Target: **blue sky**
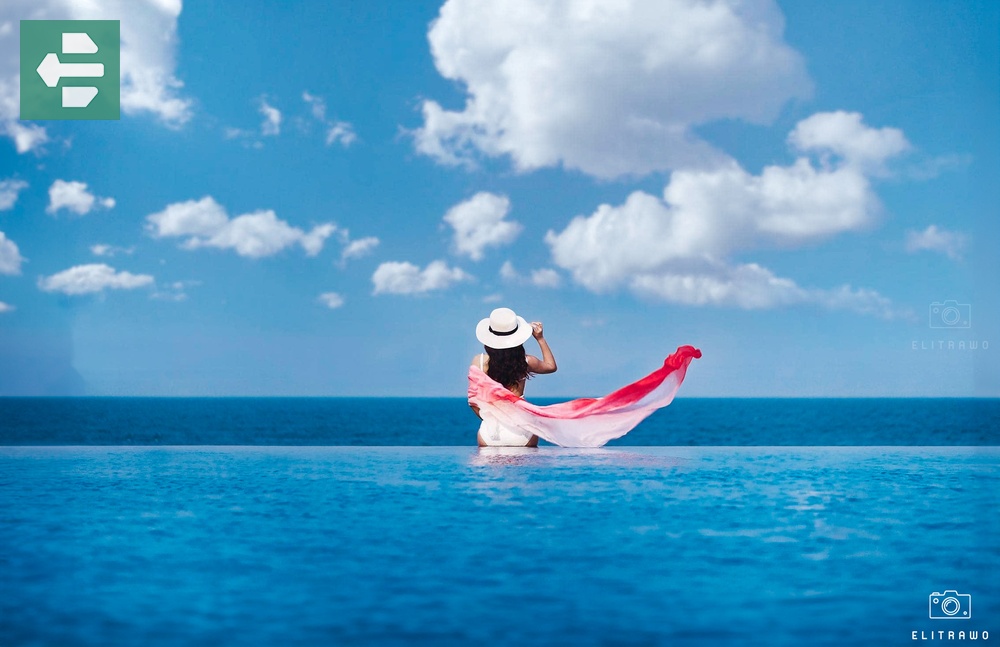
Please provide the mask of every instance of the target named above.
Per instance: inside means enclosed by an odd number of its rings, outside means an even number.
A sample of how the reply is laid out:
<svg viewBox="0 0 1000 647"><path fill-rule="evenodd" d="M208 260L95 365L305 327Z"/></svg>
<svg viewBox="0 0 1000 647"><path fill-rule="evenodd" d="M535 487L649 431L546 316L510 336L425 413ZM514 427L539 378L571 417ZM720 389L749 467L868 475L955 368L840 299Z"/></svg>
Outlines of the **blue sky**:
<svg viewBox="0 0 1000 647"><path fill-rule="evenodd" d="M561 369L530 384L530 396L598 395L643 375L682 343L700 347L705 356L692 365L681 396L1000 396L997 177L1000 166L1000 12L994 2L768 3L646 3L518 2L499 10L483 2L331 3L201 2L89 3L55 0L0 8L0 237L0 394L183 395L463 395L476 322L501 304L544 324ZM123 38L123 114L120 122L17 121L18 19L120 18ZM970 306L971 326L931 328L930 304L952 300Z"/></svg>

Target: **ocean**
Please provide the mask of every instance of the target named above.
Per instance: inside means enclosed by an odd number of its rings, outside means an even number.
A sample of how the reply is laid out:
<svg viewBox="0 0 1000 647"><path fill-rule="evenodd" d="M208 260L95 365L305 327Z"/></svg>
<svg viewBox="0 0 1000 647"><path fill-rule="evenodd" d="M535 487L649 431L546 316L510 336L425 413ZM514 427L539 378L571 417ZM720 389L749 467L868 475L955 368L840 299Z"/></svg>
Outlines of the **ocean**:
<svg viewBox="0 0 1000 647"><path fill-rule="evenodd" d="M479 422L463 398L0 398L0 445L339 445L364 446L474 446ZM887 445L1000 445L1000 399L770 399L678 398L668 407L656 412L636 429L608 446ZM531 399L543 405L557 400Z"/></svg>
<svg viewBox="0 0 1000 647"><path fill-rule="evenodd" d="M679 399L618 441L600 450L475 448L476 419L462 400L350 399L0 399L0 645L815 645L992 644L1000 635L1000 400L773 400Z"/></svg>

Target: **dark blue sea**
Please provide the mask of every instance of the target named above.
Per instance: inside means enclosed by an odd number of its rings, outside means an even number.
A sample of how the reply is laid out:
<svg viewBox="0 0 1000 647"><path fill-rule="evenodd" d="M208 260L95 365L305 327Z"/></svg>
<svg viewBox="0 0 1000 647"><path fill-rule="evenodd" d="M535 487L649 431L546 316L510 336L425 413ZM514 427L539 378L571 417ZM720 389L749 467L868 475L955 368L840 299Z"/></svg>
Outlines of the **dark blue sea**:
<svg viewBox="0 0 1000 647"><path fill-rule="evenodd" d="M474 446L479 421L461 398L0 398L0 445L336 445L369 446ZM1000 399L705 399L676 399L669 407L656 412L636 429L608 446L857 445L1000 445ZM541 405L557 400L532 399Z"/></svg>
<svg viewBox="0 0 1000 647"><path fill-rule="evenodd" d="M605 448L588 450L476 448L476 419L462 400L450 399L0 399L0 645L478 645L831 645L994 644L1000 636L1000 401L935 399L777 400L680 399Z"/></svg>

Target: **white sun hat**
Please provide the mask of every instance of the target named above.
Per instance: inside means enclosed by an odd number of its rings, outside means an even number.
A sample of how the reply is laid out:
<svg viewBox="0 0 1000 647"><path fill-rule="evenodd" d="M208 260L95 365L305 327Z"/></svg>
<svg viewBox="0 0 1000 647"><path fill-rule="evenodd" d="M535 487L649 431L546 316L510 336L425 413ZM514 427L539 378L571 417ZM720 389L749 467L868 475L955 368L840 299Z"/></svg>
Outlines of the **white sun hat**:
<svg viewBox="0 0 1000 647"><path fill-rule="evenodd" d="M516 314L510 308L499 308L492 311L489 318L481 320L477 326L476 332L477 339L485 345L491 348L500 349L514 348L521 345L532 336L532 327L526 320Z"/></svg>

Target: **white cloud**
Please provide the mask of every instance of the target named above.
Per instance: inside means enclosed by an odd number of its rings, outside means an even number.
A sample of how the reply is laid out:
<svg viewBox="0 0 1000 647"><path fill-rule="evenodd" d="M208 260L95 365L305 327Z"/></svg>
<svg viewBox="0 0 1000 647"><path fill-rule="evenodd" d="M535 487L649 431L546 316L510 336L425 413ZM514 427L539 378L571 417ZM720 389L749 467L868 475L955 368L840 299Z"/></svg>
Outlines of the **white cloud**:
<svg viewBox="0 0 1000 647"><path fill-rule="evenodd" d="M900 129L891 128L872 129L863 124L862 114L837 111L835 112L819 113L799 122L788 138L790 143L802 151L826 151L841 156L849 164L862 166L869 172L881 172L885 160L910 150L911 146Z"/></svg>
<svg viewBox="0 0 1000 647"><path fill-rule="evenodd" d="M277 136L280 132L282 117L280 110L268 104L266 100L262 98L260 100L259 112L264 118L261 124L261 136Z"/></svg>
<svg viewBox="0 0 1000 647"><path fill-rule="evenodd" d="M776 276L769 270L753 263L732 266L720 263L709 267L695 268L689 271L679 270L657 274L642 274L632 278L630 287L638 294L685 305L733 306L745 309L765 309L800 303L813 303L832 309L845 309L889 319L909 314L893 307L890 300L871 289L853 289L848 284L831 290L802 288L790 279Z"/></svg>
<svg viewBox="0 0 1000 647"><path fill-rule="evenodd" d="M380 244L380 240L376 237L367 237L347 242L343 250L341 257L341 262L356 258L360 258L369 254L376 247Z"/></svg>
<svg viewBox="0 0 1000 647"><path fill-rule="evenodd" d="M445 289L456 283L468 280L473 278L458 267L449 268L443 260L437 260L430 263L422 270L417 266L408 262L384 262L373 273L372 280L374 287L374 294L416 294Z"/></svg>
<svg viewBox="0 0 1000 647"><path fill-rule="evenodd" d="M185 242L185 248L193 249L204 246L235 250L239 255L256 258L274 255L294 243L300 242L310 256L315 255L322 248L323 234L319 232L308 234L278 218L273 210L262 210L238 216L229 221L209 238L201 239L194 237Z"/></svg>
<svg viewBox="0 0 1000 647"><path fill-rule="evenodd" d="M317 96L310 94L307 90L302 93L302 100L309 105L311 114L317 121L324 122L326 121L326 105L325 100Z"/></svg>
<svg viewBox="0 0 1000 647"><path fill-rule="evenodd" d="M22 180L18 180L13 178L11 178L0 181L0 211L9 210L13 208L18 198L20 191L28 187L28 183Z"/></svg>
<svg viewBox="0 0 1000 647"><path fill-rule="evenodd" d="M344 298L339 294L335 292L327 292L319 295L318 301L330 309L335 309L341 307L345 302Z"/></svg>
<svg viewBox="0 0 1000 647"><path fill-rule="evenodd" d="M326 239L339 229L333 223L325 223L315 226L313 229L301 236L299 241L308 256L316 256L321 252Z"/></svg>
<svg viewBox="0 0 1000 647"><path fill-rule="evenodd" d="M126 114L149 112L171 126L180 126L191 118L192 100L179 96L183 84L176 76L177 22L182 6L180 1L152 0L148 2L136 2L132 0L108 0L101 18L121 20L122 50L121 54L122 72L121 107ZM74 0L82 6L94 4L83 0ZM90 18L98 18L89 11L80 11Z"/></svg>
<svg viewBox="0 0 1000 647"><path fill-rule="evenodd" d="M108 257L112 257L119 254L132 255L135 250L135 246L127 247L122 247L105 244L95 244L90 247L90 252L97 256Z"/></svg>
<svg viewBox="0 0 1000 647"><path fill-rule="evenodd" d="M673 174L662 198L637 190L621 206L601 205L591 216L574 218L561 233L548 232L546 239L557 265L571 271L578 282L597 292L612 288L636 273L656 271L674 262L726 257L734 251L766 245L788 245L821 238L865 225L876 202L865 178L854 170L817 171L802 159L791 167L767 167L760 176L753 176L734 164L715 171L678 171Z"/></svg>
<svg viewBox="0 0 1000 647"><path fill-rule="evenodd" d="M21 154L34 150L40 150L42 145L50 140L45 129L33 123L21 123L12 119L0 120L0 134L10 137L14 142L16 151ZM0 93L7 91L0 80ZM7 111L0 109L0 113Z"/></svg>
<svg viewBox="0 0 1000 647"><path fill-rule="evenodd" d="M68 182L57 178L49 189L49 204L45 211L50 214L55 214L61 209L65 209L79 215L85 215L98 206L107 209L115 207L115 199L108 197L98 197L89 192L87 183L75 181Z"/></svg>
<svg viewBox="0 0 1000 647"><path fill-rule="evenodd" d="M574 218L563 231L546 234L555 264L571 273L575 281L596 293L626 287L639 294L685 304L731 305L744 308L763 308L802 302L814 302L833 307L848 307L885 316L888 307L875 292L845 288L829 291L800 288L792 279L783 278L754 263L734 264L729 261L735 253L763 247L792 247L868 226L879 206L863 166L857 164L860 154L852 151L837 159L824 159L819 168L805 156L788 166L768 166L758 175L751 175L734 162L709 170L675 170L661 198L638 190L619 206L603 204L591 215ZM895 149L885 145L876 156L874 144L866 149L865 162L883 161ZM865 142L867 131L851 131L848 140ZM814 150L820 147L795 139L791 142ZM824 142L824 149L840 146L832 137Z"/></svg>
<svg viewBox="0 0 1000 647"><path fill-rule="evenodd" d="M942 253L954 260L960 260L968 240L965 234L938 228L936 225L931 225L921 232L910 230L906 232L906 250L912 254L921 251L929 251Z"/></svg>
<svg viewBox="0 0 1000 647"><path fill-rule="evenodd" d="M136 275L125 271L117 272L111 267L105 264L86 264L76 266L48 277L40 277L38 283L41 290L49 292L59 292L69 295L78 295L101 292L107 289L134 289L154 284L153 276L142 274Z"/></svg>
<svg viewBox="0 0 1000 647"><path fill-rule="evenodd" d="M349 122L337 121L330 124L327 129L325 141L327 146L338 143L346 148L352 144L357 138L352 125Z"/></svg>
<svg viewBox="0 0 1000 647"><path fill-rule="evenodd" d="M689 0L510 0L503 2L448 0L428 35L438 73L468 89L464 109L449 111L431 99L422 103L423 126L414 132L417 150L447 164L469 163L476 155L509 156L519 171L559 165L607 178L710 163L726 158L693 132L696 126L721 119L740 119L754 123L769 123L789 99L808 97L812 88L801 56L783 42L784 18L772 0L693 2Z"/></svg>
<svg viewBox="0 0 1000 647"><path fill-rule="evenodd" d="M733 305L748 309L769 308L805 300L806 293L791 280L778 277L765 268L753 263L735 266L728 266L722 263L691 270L686 272L682 270L659 274L641 274L632 278L631 286L636 292L668 301L690 305Z"/></svg>
<svg viewBox="0 0 1000 647"><path fill-rule="evenodd" d="M503 280L514 281L520 279L520 275L514 267L511 261L507 260L501 267L500 271L500 275Z"/></svg>
<svg viewBox="0 0 1000 647"><path fill-rule="evenodd" d="M540 268L532 271L530 281L534 286L542 288L558 288L561 284L561 278L558 272L550 268Z"/></svg>
<svg viewBox="0 0 1000 647"><path fill-rule="evenodd" d="M338 143L347 149L357 138L352 124L348 122L328 119L327 114L327 107L324 99L304 91L302 95L303 100L309 105L311 114L316 121L323 125L325 132L325 142L327 146Z"/></svg>
<svg viewBox="0 0 1000 647"><path fill-rule="evenodd" d="M16 309L14 306L1 301L0 302L0 314L10 312Z"/></svg>
<svg viewBox="0 0 1000 647"><path fill-rule="evenodd" d="M260 210L229 219L225 209L209 195L201 199L170 204L163 211L147 216L147 230L155 238L178 237L187 238L181 245L186 249L209 247L232 249L241 256L259 258L273 255L296 243L302 246L308 256L316 256L322 249L326 239L338 229L331 223L321 224L306 232L278 218L273 210Z"/></svg>
<svg viewBox="0 0 1000 647"><path fill-rule="evenodd" d="M510 202L508 197L480 191L471 198L452 207L442 219L454 229L454 245L457 252L468 256L474 260L482 260L486 247L498 247L513 242L524 228L518 222L504 220L510 210Z"/></svg>
<svg viewBox="0 0 1000 647"><path fill-rule="evenodd" d="M210 236L228 224L228 217L223 207L214 201L211 196L207 196L197 201L192 200L169 205L161 212L146 217L155 237L191 236L198 237L205 237Z"/></svg>
<svg viewBox="0 0 1000 647"><path fill-rule="evenodd" d="M177 21L183 5L179 0L5 0L0 5L0 23L14 26L0 34L0 133L12 138L19 154L38 149L49 139L46 130L37 124L19 122L19 39L16 33L18 21L23 19L52 20L110 19L121 21L121 108L126 115L150 113L172 128L179 126L190 120L192 101L180 95L183 84L176 76Z"/></svg>
<svg viewBox="0 0 1000 647"><path fill-rule="evenodd" d="M519 283L528 283L540 288L556 288L560 286L562 282L562 278L558 272L551 268L542 268L531 271L528 276L524 276L516 270L512 263L508 260L501 266L500 273L501 278L507 281Z"/></svg>
<svg viewBox="0 0 1000 647"><path fill-rule="evenodd" d="M24 259L20 254L18 246L11 240L7 238L4 232L0 231L0 274L14 275L20 274L20 267Z"/></svg>

